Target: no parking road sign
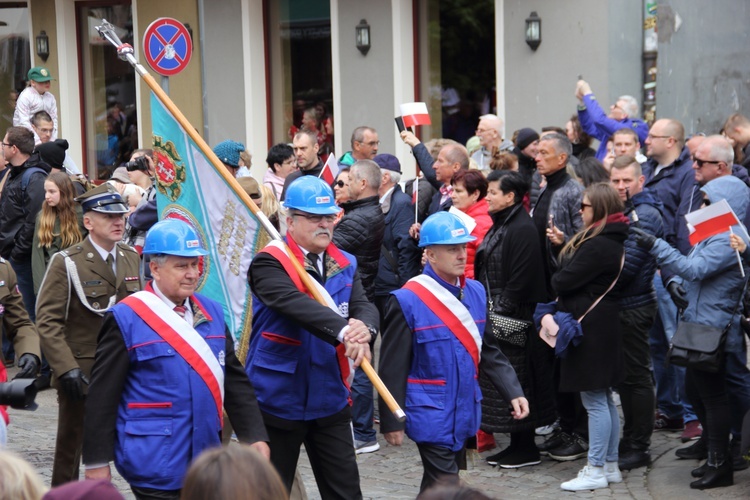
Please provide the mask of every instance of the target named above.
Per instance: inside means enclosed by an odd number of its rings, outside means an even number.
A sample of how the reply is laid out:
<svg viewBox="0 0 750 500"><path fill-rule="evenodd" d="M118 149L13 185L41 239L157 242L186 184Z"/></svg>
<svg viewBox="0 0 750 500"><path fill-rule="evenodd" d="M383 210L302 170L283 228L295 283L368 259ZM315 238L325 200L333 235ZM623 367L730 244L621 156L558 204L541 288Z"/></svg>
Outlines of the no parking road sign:
<svg viewBox="0 0 750 500"><path fill-rule="evenodd" d="M150 24L145 32L143 40L143 47L146 60L153 70L163 76L172 76L183 70L189 62L192 54L192 41L188 31L182 23L172 18L159 18Z"/></svg>

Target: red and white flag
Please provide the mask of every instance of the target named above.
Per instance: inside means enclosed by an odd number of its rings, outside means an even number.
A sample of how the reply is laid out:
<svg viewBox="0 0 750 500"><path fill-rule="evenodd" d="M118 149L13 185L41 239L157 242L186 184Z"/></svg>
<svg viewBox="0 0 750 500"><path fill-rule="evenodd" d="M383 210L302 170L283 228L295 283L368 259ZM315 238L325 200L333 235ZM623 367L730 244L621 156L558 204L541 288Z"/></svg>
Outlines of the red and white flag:
<svg viewBox="0 0 750 500"><path fill-rule="evenodd" d="M695 245L701 241L718 234L729 231L730 227L741 224L739 220L725 199L723 199L702 209L686 214L685 217L690 231L689 240L691 245Z"/></svg>
<svg viewBox="0 0 750 500"><path fill-rule="evenodd" d="M328 184L332 186L339 172L339 165L335 153L331 152L329 155L325 164L318 177L322 179Z"/></svg>
<svg viewBox="0 0 750 500"><path fill-rule="evenodd" d="M415 102L413 103L405 103L400 105L400 109L403 121L405 127L412 127L418 125L431 125L431 120L425 102Z"/></svg>

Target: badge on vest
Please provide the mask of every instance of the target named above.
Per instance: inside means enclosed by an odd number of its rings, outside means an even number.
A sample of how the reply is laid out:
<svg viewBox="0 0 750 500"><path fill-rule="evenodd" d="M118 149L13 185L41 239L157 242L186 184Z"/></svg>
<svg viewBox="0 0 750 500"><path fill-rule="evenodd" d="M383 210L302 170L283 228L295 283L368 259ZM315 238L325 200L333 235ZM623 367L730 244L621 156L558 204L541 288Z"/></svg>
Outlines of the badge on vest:
<svg viewBox="0 0 750 500"><path fill-rule="evenodd" d="M349 310L348 312L349 307L349 303L347 302L343 302L338 305L339 313L342 317L347 318L349 317Z"/></svg>
<svg viewBox="0 0 750 500"><path fill-rule="evenodd" d="M220 350L218 354L218 361L221 366L225 366L225 354L224 350Z"/></svg>
<svg viewBox="0 0 750 500"><path fill-rule="evenodd" d="M1 303L0 305L0 315L1 317L4 313L4 307Z"/></svg>

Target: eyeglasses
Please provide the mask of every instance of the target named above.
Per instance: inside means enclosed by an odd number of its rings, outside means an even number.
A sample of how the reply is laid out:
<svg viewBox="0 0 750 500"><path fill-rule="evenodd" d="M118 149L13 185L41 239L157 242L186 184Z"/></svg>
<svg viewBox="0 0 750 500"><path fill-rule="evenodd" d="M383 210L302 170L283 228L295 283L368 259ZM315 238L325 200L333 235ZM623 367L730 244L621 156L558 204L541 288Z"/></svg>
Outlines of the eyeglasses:
<svg viewBox="0 0 750 500"><path fill-rule="evenodd" d="M298 216L303 217L309 221L315 224L319 224L324 220L329 223L333 223L336 219L336 215L322 215L314 214L298 213L294 213L293 216Z"/></svg>
<svg viewBox="0 0 750 500"><path fill-rule="evenodd" d="M581 211L582 211L587 207L591 207L592 205L588 203L582 202L581 205Z"/></svg>
<svg viewBox="0 0 750 500"><path fill-rule="evenodd" d="M648 139L668 139L672 137L673 136L668 136L654 135L649 133L647 136Z"/></svg>
<svg viewBox="0 0 750 500"><path fill-rule="evenodd" d="M342 188L344 187L349 185L343 182L345 181L339 180L334 183L335 188L336 187Z"/></svg>
<svg viewBox="0 0 750 500"><path fill-rule="evenodd" d="M356 141L367 146L372 147L378 146L380 143L380 141L372 141L368 142Z"/></svg>
<svg viewBox="0 0 750 500"><path fill-rule="evenodd" d="M13 147L14 145L9 143L1 142L2 146L7 147Z"/></svg>
<svg viewBox="0 0 750 500"><path fill-rule="evenodd" d="M705 164L719 164L723 162L719 161L715 161L705 160L699 159L694 156L692 156L692 161L699 166L698 167L698 168L702 168Z"/></svg>
<svg viewBox="0 0 750 500"><path fill-rule="evenodd" d="M474 131L478 134L481 134L493 130L491 129L482 129L478 128Z"/></svg>
<svg viewBox="0 0 750 500"><path fill-rule="evenodd" d="M251 193L253 194L249 194L250 198L254 200L257 200L261 199L261 195L257 193Z"/></svg>

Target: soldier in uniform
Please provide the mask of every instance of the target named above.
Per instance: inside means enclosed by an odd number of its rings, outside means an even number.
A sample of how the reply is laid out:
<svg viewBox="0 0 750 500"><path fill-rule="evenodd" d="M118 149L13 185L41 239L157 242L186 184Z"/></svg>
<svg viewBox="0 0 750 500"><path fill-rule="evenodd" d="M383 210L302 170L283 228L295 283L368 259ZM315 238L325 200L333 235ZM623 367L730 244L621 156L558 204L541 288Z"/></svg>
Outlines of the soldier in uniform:
<svg viewBox="0 0 750 500"><path fill-rule="evenodd" d="M90 234L81 242L52 256L40 288L37 301L37 323L43 349L53 372L52 386L58 390L59 418L52 477L52 486L78 479L83 437L84 402L97 345L97 337L103 314L117 302L142 288L139 272L140 256L129 246L120 242L124 229L124 215L128 210L121 197L109 184L104 184L75 199L82 205L84 225Z"/></svg>
<svg viewBox="0 0 750 500"><path fill-rule="evenodd" d="M0 316L2 324L9 339L14 343L15 351L19 356L18 363L19 371L15 378L33 378L40 367L40 351L38 334L34 325L31 321L26 310L20 293L17 287L17 281L15 273L9 263L0 256ZM0 407L0 449L5 443L5 428L9 421L4 405ZM0 363L0 383L7 380L6 370L4 364Z"/></svg>

